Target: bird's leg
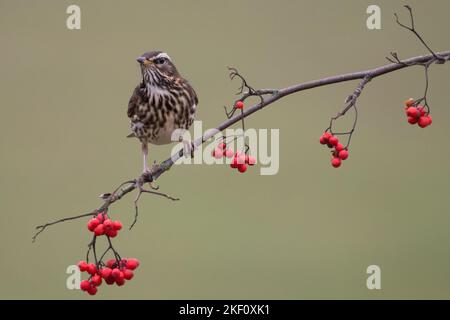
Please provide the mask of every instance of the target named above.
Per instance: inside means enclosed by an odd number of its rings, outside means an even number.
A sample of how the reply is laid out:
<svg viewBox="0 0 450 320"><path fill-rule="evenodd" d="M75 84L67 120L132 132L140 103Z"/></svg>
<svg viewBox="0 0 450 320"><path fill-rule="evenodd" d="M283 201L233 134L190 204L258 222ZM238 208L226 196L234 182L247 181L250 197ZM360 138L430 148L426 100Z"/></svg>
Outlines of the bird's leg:
<svg viewBox="0 0 450 320"><path fill-rule="evenodd" d="M149 172L148 163L148 144L143 142L142 143L143 162L143 172L145 173Z"/></svg>
<svg viewBox="0 0 450 320"><path fill-rule="evenodd" d="M153 165L151 169L148 166L148 144L146 143L142 143L143 161L143 173L146 174L151 174L157 170L158 168L158 164L157 166L156 161ZM159 186L153 184L153 182L149 182L149 186L154 190L158 190L159 188Z"/></svg>

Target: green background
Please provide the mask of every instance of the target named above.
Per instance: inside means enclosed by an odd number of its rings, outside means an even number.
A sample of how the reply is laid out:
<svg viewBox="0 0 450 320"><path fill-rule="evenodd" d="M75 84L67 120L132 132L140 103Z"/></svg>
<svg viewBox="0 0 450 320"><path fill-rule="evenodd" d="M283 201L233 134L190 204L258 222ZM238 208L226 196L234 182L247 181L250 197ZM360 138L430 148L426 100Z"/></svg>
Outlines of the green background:
<svg viewBox="0 0 450 320"><path fill-rule="evenodd" d="M140 76L135 57L145 51L159 48L169 53L181 73L192 82L200 98L198 117L207 129L224 120L223 105L232 103L237 84L229 81L226 66L237 66L255 88L277 88L337 74L367 69L385 64L385 55L394 50L403 58L427 53L413 35L395 25L392 13L396 12L407 18L402 1L376 1L382 11L382 31L366 29L366 8L372 1L1 1L0 8L1 71L0 76L1 104L0 254L0 298L90 298L83 292L66 290L66 267L83 259L90 236L84 219L51 227L32 244L33 227L46 221L90 211L101 204L97 195L140 173L141 161L139 142L124 138L130 131L125 107ZM408 125L402 108L405 98L422 96L424 83L423 70L417 67L389 74L370 82L359 100L360 120L352 142L349 158L338 171L330 166L328 152L317 142L320 134L358 82L342 83L292 95L253 115L247 122L248 127L280 129L280 171L275 176L260 176L258 167L242 175L224 166L177 166L159 180L161 190L182 198L177 204L155 196L142 198L140 220L132 231L123 230L114 242L121 255L137 257L142 261L134 279L123 287L102 287L95 299L127 298L142 299L311 299L450 298L450 213L448 201L450 186L448 131L450 120L449 96L450 64L431 67L429 100L435 123L425 130ZM415 11L417 26L434 50L449 50L449 1L408 1ZM113 206L111 214L128 226L133 221L133 194ZM82 6L82 29L74 32L65 28L66 9L71 3ZM366 268L373 263L382 267L382 290L366 289ZM150 158L160 160L167 158L172 146L150 147Z"/></svg>

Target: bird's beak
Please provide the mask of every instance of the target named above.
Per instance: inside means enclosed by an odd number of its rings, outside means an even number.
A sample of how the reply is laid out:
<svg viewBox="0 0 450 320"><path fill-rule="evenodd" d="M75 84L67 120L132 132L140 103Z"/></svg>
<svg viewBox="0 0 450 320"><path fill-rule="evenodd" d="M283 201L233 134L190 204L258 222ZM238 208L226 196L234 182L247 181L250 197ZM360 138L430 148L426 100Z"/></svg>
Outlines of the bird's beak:
<svg viewBox="0 0 450 320"><path fill-rule="evenodd" d="M152 61L151 61L146 58L142 56L141 56L136 59L141 65L145 65L146 66L152 64Z"/></svg>

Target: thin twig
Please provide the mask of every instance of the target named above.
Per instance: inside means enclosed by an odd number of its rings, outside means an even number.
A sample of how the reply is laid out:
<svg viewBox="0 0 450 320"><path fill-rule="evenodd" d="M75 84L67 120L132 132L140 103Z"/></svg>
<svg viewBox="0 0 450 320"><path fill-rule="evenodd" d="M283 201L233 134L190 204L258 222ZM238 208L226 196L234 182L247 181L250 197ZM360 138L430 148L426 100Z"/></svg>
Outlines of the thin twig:
<svg viewBox="0 0 450 320"><path fill-rule="evenodd" d="M85 217L94 215L97 211L98 210L94 210L93 212L83 214L75 216L68 217L56 220L52 222L47 223L36 227L36 230L38 230L32 238L32 242L36 242L35 241L38 235L44 231L47 227L60 223L67 221L73 220Z"/></svg>
<svg viewBox="0 0 450 320"><path fill-rule="evenodd" d="M403 6L409 11L410 19L411 26L410 27L403 23L401 23L397 14L398 13L394 13L394 15L396 19L396 23L402 27L412 32L426 48L433 56L436 59L443 62L446 60L442 57L436 54L428 45L422 37L417 31L415 27L414 21L414 17L412 12L412 8L408 5ZM398 60L396 55L391 54Z"/></svg>

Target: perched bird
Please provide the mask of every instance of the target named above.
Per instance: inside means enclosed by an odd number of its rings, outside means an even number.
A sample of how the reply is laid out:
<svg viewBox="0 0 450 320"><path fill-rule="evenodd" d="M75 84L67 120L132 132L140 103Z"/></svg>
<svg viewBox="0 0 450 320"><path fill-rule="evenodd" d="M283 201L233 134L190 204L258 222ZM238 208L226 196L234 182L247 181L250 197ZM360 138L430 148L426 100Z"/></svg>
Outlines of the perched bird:
<svg viewBox="0 0 450 320"><path fill-rule="evenodd" d="M136 59L140 65L142 76L142 81L135 89L129 101L127 114L130 119L132 132L129 136L136 137L141 141L144 160L144 172L149 172L147 161L148 159L148 143L158 145L167 144L173 141L178 141L176 137L171 137L174 132L178 133L188 129L192 124L195 118L198 101L196 93L189 83L178 72L170 57L166 53L159 51L153 51L144 53Z"/></svg>

